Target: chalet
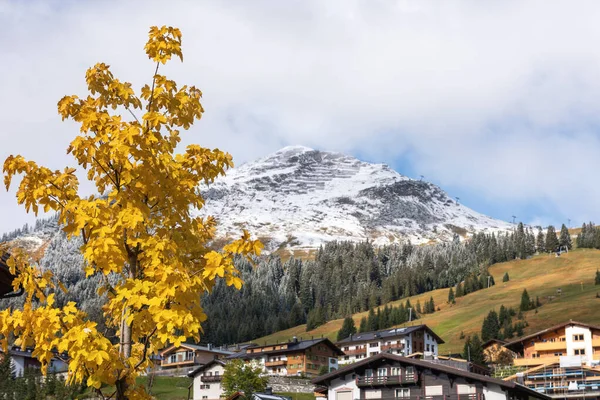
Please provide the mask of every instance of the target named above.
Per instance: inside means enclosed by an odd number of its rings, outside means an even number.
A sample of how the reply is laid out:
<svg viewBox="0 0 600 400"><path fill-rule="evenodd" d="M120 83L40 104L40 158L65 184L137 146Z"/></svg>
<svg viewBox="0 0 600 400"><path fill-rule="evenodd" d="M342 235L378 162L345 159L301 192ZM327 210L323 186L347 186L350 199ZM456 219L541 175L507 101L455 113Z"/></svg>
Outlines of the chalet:
<svg viewBox="0 0 600 400"><path fill-rule="evenodd" d="M193 379L193 400L217 400L221 398L224 392L221 383L225 368L226 361L219 359L215 359L205 364L200 366L189 373L188 376Z"/></svg>
<svg viewBox="0 0 600 400"><path fill-rule="evenodd" d="M531 367L559 362L561 357L576 357L586 366L597 366L600 362L600 326L595 326L570 320L566 322L526 336L506 344L503 346L517 354L513 365Z"/></svg>
<svg viewBox="0 0 600 400"><path fill-rule="evenodd" d="M35 369L40 369L41 365L38 359L32 356L32 349L21 350L19 347L13 347L9 349L8 353L11 359L11 363L15 376L23 376L25 370L30 368ZM68 368L68 364L60 358L56 357L51 360L48 370L49 373L59 373L66 372ZM1 360L5 353L0 349L0 358Z"/></svg>
<svg viewBox="0 0 600 400"><path fill-rule="evenodd" d="M358 333L341 340L336 343L345 354L339 358L340 364L348 364L384 352L406 356L413 353L420 352L428 354L437 355L440 344L445 343L442 339L426 325L418 325L414 326L389 329L371 332Z"/></svg>
<svg viewBox="0 0 600 400"><path fill-rule="evenodd" d="M327 399L332 400L400 399L449 400L547 400L551 398L514 382L509 382L451 367L389 353L381 353L312 380L315 385L327 387Z"/></svg>
<svg viewBox="0 0 600 400"><path fill-rule="evenodd" d="M539 392L547 394L554 398L600 398L600 327L570 320L566 322L526 336L503 345L517 355L512 362L515 370L520 371L504 380L521 383Z"/></svg>
<svg viewBox="0 0 600 400"><path fill-rule="evenodd" d="M161 366L161 370L176 369L182 370L185 374L201 365L206 364L215 359L222 359L235 353L217 348L215 348L211 345L205 346L184 343L178 347L172 346L167 348L160 352Z"/></svg>
<svg viewBox="0 0 600 400"><path fill-rule="evenodd" d="M271 388L266 388L266 392L262 393L261 392L252 394L252 400L292 400L291 397L284 396L276 394L273 394ZM246 400L246 398L242 392L237 392L232 395L225 400Z"/></svg>
<svg viewBox="0 0 600 400"><path fill-rule="evenodd" d="M299 341L295 336L291 342L259 346L247 348L245 352L240 352L228 357L230 359L240 358L245 360L258 362L263 368L266 374L277 376L317 376L324 367L328 372L338 368L338 357L343 354L341 350L328 339L316 339Z"/></svg>

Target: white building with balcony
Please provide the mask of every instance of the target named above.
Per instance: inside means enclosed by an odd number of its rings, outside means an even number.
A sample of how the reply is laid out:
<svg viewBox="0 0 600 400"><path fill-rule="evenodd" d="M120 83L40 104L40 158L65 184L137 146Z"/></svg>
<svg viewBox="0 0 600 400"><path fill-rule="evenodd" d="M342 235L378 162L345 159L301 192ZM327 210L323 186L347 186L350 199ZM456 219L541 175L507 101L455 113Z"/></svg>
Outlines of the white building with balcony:
<svg viewBox="0 0 600 400"><path fill-rule="evenodd" d="M336 343L339 348L345 353L338 358L340 365L356 362L362 359L376 355L380 353L388 353L407 356L411 354L419 352L434 356L438 355L439 345L445 342L438 335L425 325L418 325L414 326L389 329L371 332L358 333L341 340Z"/></svg>

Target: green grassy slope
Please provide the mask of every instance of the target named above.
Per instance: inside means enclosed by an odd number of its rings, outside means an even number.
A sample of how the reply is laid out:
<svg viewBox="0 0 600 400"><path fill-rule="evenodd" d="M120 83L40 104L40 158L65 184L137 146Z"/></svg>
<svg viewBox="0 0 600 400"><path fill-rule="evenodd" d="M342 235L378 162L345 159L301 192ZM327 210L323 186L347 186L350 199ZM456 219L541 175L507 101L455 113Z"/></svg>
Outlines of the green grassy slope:
<svg viewBox="0 0 600 400"><path fill-rule="evenodd" d="M410 301L414 305L418 299L423 304L432 295L436 305L440 310L433 314L422 316L415 324L426 323L447 342L439 348L441 353L458 352L462 350L463 340L459 339L462 330L466 335L479 332L483 319L491 309L499 310L501 304L518 308L522 291L525 287L533 300L538 295L542 304L537 313L530 311L525 314L529 327L524 331L527 334L570 319L584 322L600 324L600 299L596 299L596 292L600 292L600 286L593 286L596 269L600 268L600 251L588 249L576 250L557 258L553 254L536 256L528 260L518 260L494 265L489 269L496 283L493 287L479 291L457 299L455 306L447 303L448 289L441 289L411 297ZM285 341L294 336L305 338L324 336L334 340L342 324L342 319L332 321L307 333L305 325L295 327L252 341L259 344ZM368 313L364 312L353 315L356 325ZM509 273L510 281L503 284L502 279L505 272ZM562 295L557 297L556 292L558 288L562 288ZM398 301L389 304L398 305Z"/></svg>

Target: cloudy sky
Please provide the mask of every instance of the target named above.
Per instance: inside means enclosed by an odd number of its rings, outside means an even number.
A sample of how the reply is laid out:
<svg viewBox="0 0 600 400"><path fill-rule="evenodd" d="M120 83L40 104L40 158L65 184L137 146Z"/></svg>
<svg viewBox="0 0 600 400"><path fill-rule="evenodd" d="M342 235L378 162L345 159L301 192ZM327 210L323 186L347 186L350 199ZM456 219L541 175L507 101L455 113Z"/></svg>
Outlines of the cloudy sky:
<svg viewBox="0 0 600 400"><path fill-rule="evenodd" d="M54 169L74 164L64 151L78 130L73 124L60 122L55 105L64 94L85 94L84 75L87 68L100 60L111 65L115 75L139 88L151 78L153 67L143 50L149 25L174 25L183 31L184 63L172 62L162 71L182 83L196 84L203 90L206 115L188 134L184 140L230 151L238 164L268 154L290 143L349 153L367 161L386 162L403 174L414 177L423 175L475 210L507 221L513 215L530 224L580 224L585 220L600 221L600 187L596 179L600 163L600 3L592 1L485 1L445 2L374 0L79 1L32 1L0 0L0 160L17 153ZM15 204L14 192L0 192L0 233L34 220Z"/></svg>

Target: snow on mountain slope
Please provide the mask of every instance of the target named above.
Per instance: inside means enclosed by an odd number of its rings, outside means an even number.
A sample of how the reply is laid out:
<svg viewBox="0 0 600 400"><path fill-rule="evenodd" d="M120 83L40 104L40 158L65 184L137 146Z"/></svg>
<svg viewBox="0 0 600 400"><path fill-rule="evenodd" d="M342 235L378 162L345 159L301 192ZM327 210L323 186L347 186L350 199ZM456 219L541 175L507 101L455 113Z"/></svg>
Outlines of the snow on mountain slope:
<svg viewBox="0 0 600 400"><path fill-rule="evenodd" d="M490 218L459 204L435 185L403 176L384 164L371 164L339 153L320 151L301 146L289 146L266 157L230 170L227 175L208 187L201 188L207 202L200 215L213 215L219 220L219 236L236 237L243 227L266 242L269 250L284 247L295 249L315 248L325 241L337 240L361 241L368 238L378 244L383 244L408 240L418 243L451 239L455 232L464 235L478 231L503 231L512 228L509 223Z"/></svg>

